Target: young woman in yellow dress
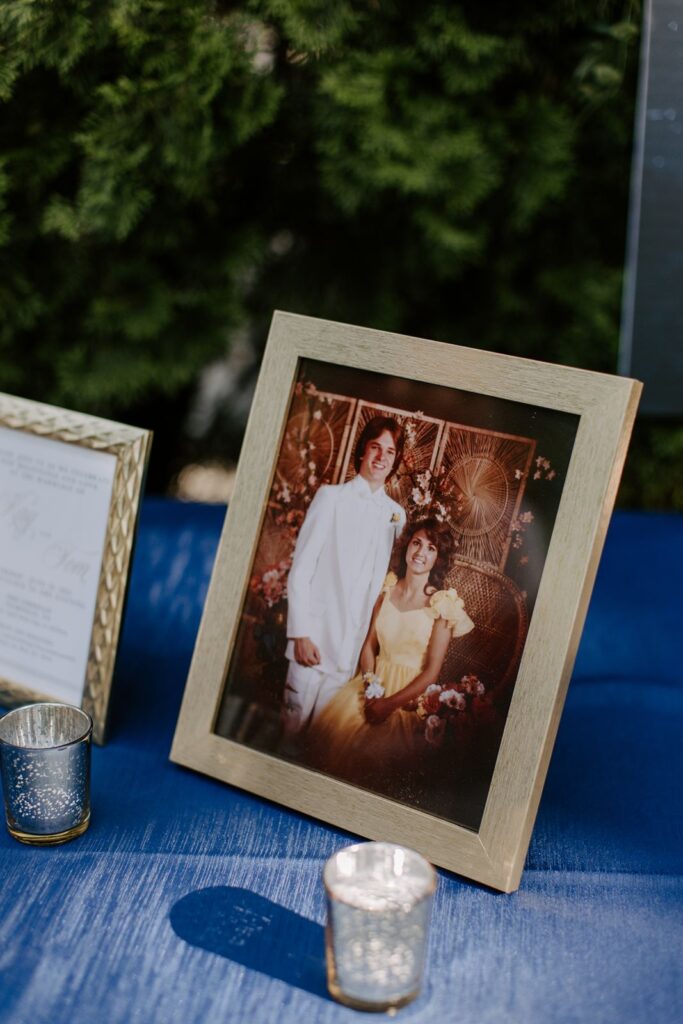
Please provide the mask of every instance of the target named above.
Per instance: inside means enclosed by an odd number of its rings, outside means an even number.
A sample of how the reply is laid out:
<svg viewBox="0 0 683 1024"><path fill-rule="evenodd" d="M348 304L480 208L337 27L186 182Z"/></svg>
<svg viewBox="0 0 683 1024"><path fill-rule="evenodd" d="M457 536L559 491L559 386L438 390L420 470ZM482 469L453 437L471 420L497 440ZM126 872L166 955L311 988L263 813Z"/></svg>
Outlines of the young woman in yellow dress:
<svg viewBox="0 0 683 1024"><path fill-rule="evenodd" d="M369 631L360 655L360 672L340 689L314 722L310 732L310 764L328 773L379 790L392 789L392 770L413 766L425 753L424 724L414 711L417 698L438 679L451 638L466 634L475 627L455 589L442 590L453 550L453 537L449 526L430 516L406 527L401 543L398 576L390 573L374 608Z"/></svg>

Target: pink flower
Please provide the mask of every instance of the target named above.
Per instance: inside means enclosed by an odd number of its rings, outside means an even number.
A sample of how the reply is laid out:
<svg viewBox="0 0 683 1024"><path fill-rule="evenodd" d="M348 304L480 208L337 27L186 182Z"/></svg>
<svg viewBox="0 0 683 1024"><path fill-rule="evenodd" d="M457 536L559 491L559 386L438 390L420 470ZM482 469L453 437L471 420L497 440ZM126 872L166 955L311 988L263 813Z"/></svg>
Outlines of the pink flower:
<svg viewBox="0 0 683 1024"><path fill-rule="evenodd" d="M432 715L439 711L440 701L440 696L441 688L436 686L436 689L429 692L425 692L421 699L422 704L424 711L427 715Z"/></svg>
<svg viewBox="0 0 683 1024"><path fill-rule="evenodd" d="M479 677L474 674L467 674L462 677L459 687L465 694L482 696L485 692L485 688Z"/></svg>
<svg viewBox="0 0 683 1024"><path fill-rule="evenodd" d="M284 583L286 572L283 568L283 563L278 567L273 567L266 570L261 577L253 577L251 581L251 587L254 592L261 594L268 607L272 607L276 604L284 597L286 592Z"/></svg>
<svg viewBox="0 0 683 1024"><path fill-rule="evenodd" d="M443 741L446 723L445 720L436 715L432 714L427 718L425 728L425 739L428 744L438 747Z"/></svg>
<svg viewBox="0 0 683 1024"><path fill-rule="evenodd" d="M422 491L416 487L412 491L411 496L413 503L419 507L428 505L431 500L431 494L428 490Z"/></svg>
<svg viewBox="0 0 683 1024"><path fill-rule="evenodd" d="M440 703L453 710L460 711L465 710L466 702L464 695L451 688L443 691L440 695L439 699Z"/></svg>

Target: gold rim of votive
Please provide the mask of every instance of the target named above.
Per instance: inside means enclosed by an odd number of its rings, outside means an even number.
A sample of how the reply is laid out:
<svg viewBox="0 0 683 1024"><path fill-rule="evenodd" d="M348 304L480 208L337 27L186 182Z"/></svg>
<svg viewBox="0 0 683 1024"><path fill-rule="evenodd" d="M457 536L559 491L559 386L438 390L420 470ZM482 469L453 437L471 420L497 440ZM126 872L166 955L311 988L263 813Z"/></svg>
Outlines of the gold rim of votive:
<svg viewBox="0 0 683 1024"><path fill-rule="evenodd" d="M328 981L329 990L334 999L343 1005L358 1011L378 1013L392 1013L406 1006L412 1002L420 995L421 986L410 993L394 1000L388 1000L380 1002L370 1002L356 999L345 994L336 982Z"/></svg>
<svg viewBox="0 0 683 1024"><path fill-rule="evenodd" d="M45 834L27 833L14 828L7 822L7 828L10 835L18 841L27 845L45 846L58 845L67 842L80 836L88 829L90 822L90 814L88 814L84 821L77 825L65 831L58 833Z"/></svg>

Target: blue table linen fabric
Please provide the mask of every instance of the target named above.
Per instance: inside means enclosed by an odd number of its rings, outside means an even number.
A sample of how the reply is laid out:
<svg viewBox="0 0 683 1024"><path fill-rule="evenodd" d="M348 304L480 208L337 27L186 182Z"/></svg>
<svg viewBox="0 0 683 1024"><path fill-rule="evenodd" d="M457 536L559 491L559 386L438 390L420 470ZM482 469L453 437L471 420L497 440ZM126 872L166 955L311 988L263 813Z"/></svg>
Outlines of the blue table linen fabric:
<svg viewBox="0 0 683 1024"><path fill-rule="evenodd" d="M112 1024L135 1022L339 1022L372 1017L338 1006L325 995L322 938L325 911L320 872L326 856L351 839L350 835L169 763L168 754L224 514L223 508L149 500L144 505L115 682L108 745L93 751L93 822L83 838L53 850L24 847L0 833L0 1020L15 1024L102 1021ZM440 871L424 992L416 1003L399 1012L398 1020L504 1024L676 1022L683 1016L681 878L681 807L683 690L680 653L683 616L683 517L620 513L613 520L519 892L501 895Z"/></svg>

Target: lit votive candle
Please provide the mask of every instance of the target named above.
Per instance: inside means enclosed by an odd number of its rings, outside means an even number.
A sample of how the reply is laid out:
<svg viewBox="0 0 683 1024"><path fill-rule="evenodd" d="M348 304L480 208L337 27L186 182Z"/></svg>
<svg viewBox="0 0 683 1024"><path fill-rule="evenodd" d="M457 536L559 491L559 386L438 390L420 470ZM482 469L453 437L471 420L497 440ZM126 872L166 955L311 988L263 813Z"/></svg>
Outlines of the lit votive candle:
<svg viewBox="0 0 683 1024"><path fill-rule="evenodd" d="M326 945L328 988L335 999L357 1009L382 1011L403 1006L419 995L424 966L433 895L436 884L436 874L432 866L418 853L394 844L369 842L352 845L339 851L327 861L323 876L328 899Z"/></svg>
<svg viewBox="0 0 683 1024"><path fill-rule="evenodd" d="M80 835L87 829L90 818L90 760L92 721L89 715L77 707L55 703L38 703L13 710L0 719L0 773L2 777L7 827L12 836L22 842L43 845L62 843Z"/></svg>

